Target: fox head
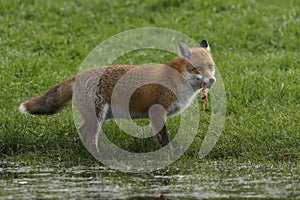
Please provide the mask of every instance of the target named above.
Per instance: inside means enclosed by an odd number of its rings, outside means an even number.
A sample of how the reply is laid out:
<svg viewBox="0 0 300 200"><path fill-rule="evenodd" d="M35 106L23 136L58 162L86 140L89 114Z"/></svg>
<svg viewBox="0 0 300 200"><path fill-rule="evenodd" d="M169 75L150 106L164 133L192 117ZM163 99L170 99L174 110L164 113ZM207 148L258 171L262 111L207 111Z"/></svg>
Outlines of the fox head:
<svg viewBox="0 0 300 200"><path fill-rule="evenodd" d="M211 56L210 52L210 48L208 43L206 40L202 40L199 47L196 47L190 48L184 43L180 41L178 43L178 49L179 57L186 60L189 64L185 73L186 78L193 88L197 88L202 87L204 83L208 89L209 88L210 88L216 80L215 75L215 64Z"/></svg>

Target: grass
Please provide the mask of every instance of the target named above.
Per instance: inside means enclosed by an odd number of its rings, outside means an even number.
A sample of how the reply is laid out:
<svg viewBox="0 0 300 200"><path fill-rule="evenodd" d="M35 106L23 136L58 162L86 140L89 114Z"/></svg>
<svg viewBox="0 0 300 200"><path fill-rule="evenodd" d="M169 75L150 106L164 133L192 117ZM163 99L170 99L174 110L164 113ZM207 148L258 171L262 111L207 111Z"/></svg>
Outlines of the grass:
<svg viewBox="0 0 300 200"><path fill-rule="evenodd" d="M27 117L18 112L18 105L29 97L43 92L50 86L62 81L76 73L80 64L92 49L102 41L120 32L134 28L154 26L177 30L199 41L205 37L210 43L215 61L222 76L226 88L227 102L227 113L224 131L215 147L205 159L210 160L235 160L239 162L298 162L300 155L299 143L300 139L299 109L300 99L300 58L299 53L300 39L300 2L296 0L282 1L278 0L226 1L221 0L205 1L188 0L121 1L41 1L37 0L15 1L0 0L0 81L1 85L0 108L1 121L0 128L0 159L15 160L25 160L42 163L63 161L72 165L96 162L83 146L74 126L71 105L57 115L49 116ZM157 140L143 141L122 134L111 121L104 126L111 132L111 139L133 151L146 151L158 145ZM197 160L198 148L205 134L209 121L209 112L205 112L203 116L197 136L190 148L178 162L180 166L188 160ZM164 56L155 57L155 52L149 51L146 59L153 58L153 62L165 62ZM128 62L145 63L144 57L139 55L133 58L128 57ZM170 127L176 127L176 118L169 121Z"/></svg>

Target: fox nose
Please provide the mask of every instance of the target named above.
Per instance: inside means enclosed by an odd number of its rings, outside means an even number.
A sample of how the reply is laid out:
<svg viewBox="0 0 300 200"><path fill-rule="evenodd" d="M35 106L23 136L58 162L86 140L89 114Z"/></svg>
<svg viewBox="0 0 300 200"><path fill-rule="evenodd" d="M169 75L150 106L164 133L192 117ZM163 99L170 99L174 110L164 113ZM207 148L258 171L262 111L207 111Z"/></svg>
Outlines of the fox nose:
<svg viewBox="0 0 300 200"><path fill-rule="evenodd" d="M213 84L215 82L215 78L210 78L209 81L210 84Z"/></svg>

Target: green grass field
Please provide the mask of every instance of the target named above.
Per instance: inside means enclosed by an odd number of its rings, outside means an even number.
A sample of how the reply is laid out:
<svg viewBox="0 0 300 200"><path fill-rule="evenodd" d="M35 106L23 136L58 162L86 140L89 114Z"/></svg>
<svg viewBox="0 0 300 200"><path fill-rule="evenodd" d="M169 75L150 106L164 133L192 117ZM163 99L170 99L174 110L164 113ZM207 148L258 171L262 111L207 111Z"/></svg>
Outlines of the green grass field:
<svg viewBox="0 0 300 200"><path fill-rule="evenodd" d="M44 92L47 88L64 80L78 71L78 67L91 50L102 41L118 33L132 28L149 27L161 27L179 31L199 41L205 37L210 43L214 59L221 74L225 85L227 98L227 111L225 128L215 147L205 159L244 162L276 162L298 162L300 155L300 80L299 76L300 72L300 1L294 0L283 1L279 0L225 1L221 0L203 1L192 0L116 1L60 1L18 0L14 1L0 0L0 82L1 86L0 107L1 122L0 129L0 159L45 163L57 163L62 161L71 165L97 162L85 149L74 126L71 106L67 106L63 111L55 115L30 117L20 114L18 110L20 103L30 97ZM111 132L110 139L132 151L145 151L159 145L155 138L146 142L127 136L120 132L113 122L106 122L105 129ZM198 150L208 126L210 114L209 110L203 114L198 134L190 148L178 162L183 163L188 160L197 160ZM147 57L147 63L152 56L154 62L166 62L163 56L155 59L155 52L149 51ZM126 55L123 62L146 63L142 56L126 60ZM170 132L176 128L176 118L169 120Z"/></svg>

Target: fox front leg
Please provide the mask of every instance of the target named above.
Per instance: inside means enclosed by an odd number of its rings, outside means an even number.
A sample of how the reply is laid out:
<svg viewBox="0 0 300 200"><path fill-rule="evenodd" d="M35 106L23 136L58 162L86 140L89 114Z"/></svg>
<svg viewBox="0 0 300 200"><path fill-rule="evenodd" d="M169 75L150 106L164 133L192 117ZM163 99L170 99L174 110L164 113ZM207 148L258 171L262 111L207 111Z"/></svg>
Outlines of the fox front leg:
<svg viewBox="0 0 300 200"><path fill-rule="evenodd" d="M153 129L154 132L156 133L159 140L162 145L163 146L164 146L168 145L170 141L168 133L166 126L166 120L165 122L166 115L166 111L163 106L159 105L160 104L156 104L152 106L151 107L149 111L149 115Z"/></svg>
<svg viewBox="0 0 300 200"><path fill-rule="evenodd" d="M165 124L162 129L159 131L157 135L159 140L160 140L160 141L162 145L163 146L164 146L168 145L170 141L168 133L166 126Z"/></svg>

